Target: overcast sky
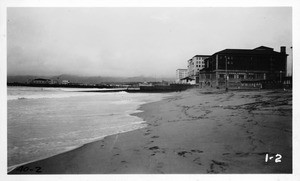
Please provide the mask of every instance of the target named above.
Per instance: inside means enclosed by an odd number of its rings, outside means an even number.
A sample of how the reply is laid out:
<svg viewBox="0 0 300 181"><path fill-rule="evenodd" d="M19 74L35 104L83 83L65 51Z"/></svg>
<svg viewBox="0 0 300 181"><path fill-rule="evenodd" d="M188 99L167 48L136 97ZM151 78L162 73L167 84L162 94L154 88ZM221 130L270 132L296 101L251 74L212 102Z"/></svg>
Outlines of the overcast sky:
<svg viewBox="0 0 300 181"><path fill-rule="evenodd" d="M198 54L209 55L227 48L244 48L252 49L262 45L272 47L276 51L280 51L280 46L286 46L288 54L290 54L292 43L292 9L287 7L273 8L151 8L126 8L7 8L7 69L8 75L51 75L68 74L92 76L138 76L175 77L175 71L179 68L186 68L187 60Z"/></svg>

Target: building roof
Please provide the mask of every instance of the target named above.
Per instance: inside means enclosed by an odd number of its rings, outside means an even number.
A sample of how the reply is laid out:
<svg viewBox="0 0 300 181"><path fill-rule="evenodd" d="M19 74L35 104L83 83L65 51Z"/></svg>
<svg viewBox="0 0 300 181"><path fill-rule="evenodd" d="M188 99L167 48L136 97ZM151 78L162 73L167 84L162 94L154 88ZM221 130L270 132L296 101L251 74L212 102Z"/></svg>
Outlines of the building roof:
<svg viewBox="0 0 300 181"><path fill-rule="evenodd" d="M282 53L274 51L273 48L265 47L266 46L262 46L252 49L226 49L215 53L212 55L219 54L282 54Z"/></svg>
<svg viewBox="0 0 300 181"><path fill-rule="evenodd" d="M52 81L49 79L37 78L38 79L34 79L34 81Z"/></svg>
<svg viewBox="0 0 300 181"><path fill-rule="evenodd" d="M261 46L256 48L252 49L254 50L265 50L272 51L275 49L268 47L264 46Z"/></svg>
<svg viewBox="0 0 300 181"><path fill-rule="evenodd" d="M195 80L195 79L188 77L186 77L181 79L179 80Z"/></svg>
<svg viewBox="0 0 300 181"><path fill-rule="evenodd" d="M196 55L192 58L197 57L210 57L212 55Z"/></svg>

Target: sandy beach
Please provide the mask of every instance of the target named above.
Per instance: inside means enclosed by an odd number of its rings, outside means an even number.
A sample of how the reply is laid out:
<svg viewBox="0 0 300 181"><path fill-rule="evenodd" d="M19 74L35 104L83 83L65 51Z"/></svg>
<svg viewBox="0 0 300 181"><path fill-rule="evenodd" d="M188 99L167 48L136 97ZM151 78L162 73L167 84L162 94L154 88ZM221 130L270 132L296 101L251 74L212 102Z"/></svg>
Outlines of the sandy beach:
<svg viewBox="0 0 300 181"><path fill-rule="evenodd" d="M17 168L10 172L10 174L132 174L136 173L147 174L202 174L227 173L231 174L240 173L292 173L292 92L283 90L273 91L269 90L251 91L238 91L208 90L193 89L175 93L161 101L145 104L140 107L143 112L134 114L146 120L147 127L132 131L106 137L105 139L90 143L74 150L51 157L46 159L23 165L23 169ZM266 163L266 153L269 157Z"/></svg>

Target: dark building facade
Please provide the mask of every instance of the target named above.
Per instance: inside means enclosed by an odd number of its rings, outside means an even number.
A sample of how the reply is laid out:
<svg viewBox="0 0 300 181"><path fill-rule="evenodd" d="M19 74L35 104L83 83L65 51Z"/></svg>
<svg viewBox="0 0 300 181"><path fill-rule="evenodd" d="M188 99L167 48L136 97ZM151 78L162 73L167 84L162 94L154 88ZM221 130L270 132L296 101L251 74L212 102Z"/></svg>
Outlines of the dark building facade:
<svg viewBox="0 0 300 181"><path fill-rule="evenodd" d="M262 88L264 82L282 82L284 77L286 76L287 66L287 56L285 47L281 47L281 51L277 52L272 48L261 46L254 49L226 49L215 53L209 58L205 60L205 68L199 72L199 83L201 88L206 86L220 88L224 87L233 88L239 88L244 87L251 88Z"/></svg>

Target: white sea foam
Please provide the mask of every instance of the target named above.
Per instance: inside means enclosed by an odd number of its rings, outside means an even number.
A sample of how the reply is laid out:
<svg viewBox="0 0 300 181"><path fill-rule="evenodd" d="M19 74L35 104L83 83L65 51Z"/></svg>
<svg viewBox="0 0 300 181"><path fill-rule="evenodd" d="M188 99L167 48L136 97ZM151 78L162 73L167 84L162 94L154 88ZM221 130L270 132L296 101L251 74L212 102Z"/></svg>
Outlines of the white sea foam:
<svg viewBox="0 0 300 181"><path fill-rule="evenodd" d="M47 88L42 90L39 88L33 88L22 87L18 88L8 88L8 96L22 97L26 100L12 101L8 100L8 166L15 165L55 155L90 142L97 140L109 135L125 132L140 128L146 126L145 122L141 119L130 114L134 113L141 112L138 108L141 104L148 102L157 101L164 96L161 94L132 94L125 92L97 93L89 92L80 92L66 91L59 88Z"/></svg>
<svg viewBox="0 0 300 181"><path fill-rule="evenodd" d="M115 90L124 90L122 89L109 89L103 88L105 89L91 88L45 88L25 87L9 87L8 90L7 100L15 100L36 99L43 99L48 98L46 99L57 98L65 98L79 96L93 96L98 93L102 91ZM104 95L117 94L128 94L128 93L124 91L119 91L121 92L103 92ZM100 91L98 92L88 92L90 91Z"/></svg>

